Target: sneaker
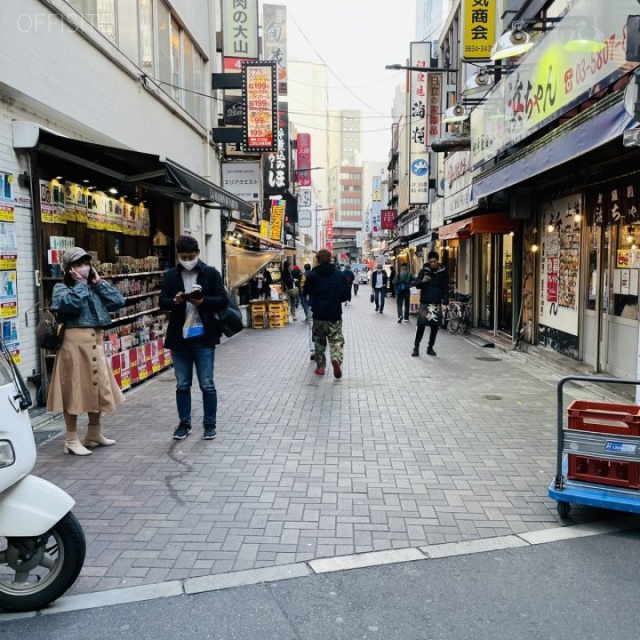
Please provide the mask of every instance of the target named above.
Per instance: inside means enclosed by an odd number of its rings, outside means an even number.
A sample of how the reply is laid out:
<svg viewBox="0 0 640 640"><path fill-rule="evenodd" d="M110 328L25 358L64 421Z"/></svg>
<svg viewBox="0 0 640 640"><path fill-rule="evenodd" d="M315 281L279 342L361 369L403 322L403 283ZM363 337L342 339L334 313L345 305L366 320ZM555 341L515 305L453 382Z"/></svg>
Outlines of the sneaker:
<svg viewBox="0 0 640 640"><path fill-rule="evenodd" d="M402 323L402 319L403 321L402 317L399 317L397 321L398 323Z"/></svg>
<svg viewBox="0 0 640 640"><path fill-rule="evenodd" d="M414 347L413 352L412 350L411 356L416 357L420 356L419 355L419 349L418 347Z"/></svg>
<svg viewBox="0 0 640 640"><path fill-rule="evenodd" d="M318 368L315 370L315 374L321 376L325 375L325 369L323 368Z"/></svg>
<svg viewBox="0 0 640 640"><path fill-rule="evenodd" d="M310 360L313 361L315 360L315 352L311 352L310 355Z"/></svg>
<svg viewBox="0 0 640 640"><path fill-rule="evenodd" d="M215 439L217 435L216 428L215 424L205 424L204 427L203 440L210 440Z"/></svg>
<svg viewBox="0 0 640 640"><path fill-rule="evenodd" d="M333 359L331 362L332 365L335 378L340 379L342 376L341 363L338 359Z"/></svg>
<svg viewBox="0 0 640 640"><path fill-rule="evenodd" d="M427 350L427 355L434 356L436 356L437 355L433 348L430 345Z"/></svg>
<svg viewBox="0 0 640 640"><path fill-rule="evenodd" d="M379 312L381 315L383 312L382 308Z"/></svg>
<svg viewBox="0 0 640 640"><path fill-rule="evenodd" d="M379 311L379 307L377 306L376 305L375 312L377 313Z"/></svg>
<svg viewBox="0 0 640 640"><path fill-rule="evenodd" d="M410 323L410 321L407 317L405 320L404 318L404 322L409 323Z"/></svg>
<svg viewBox="0 0 640 640"><path fill-rule="evenodd" d="M186 438L191 432L192 428L190 424L181 422L178 427L174 430L173 437L174 440L182 440Z"/></svg>

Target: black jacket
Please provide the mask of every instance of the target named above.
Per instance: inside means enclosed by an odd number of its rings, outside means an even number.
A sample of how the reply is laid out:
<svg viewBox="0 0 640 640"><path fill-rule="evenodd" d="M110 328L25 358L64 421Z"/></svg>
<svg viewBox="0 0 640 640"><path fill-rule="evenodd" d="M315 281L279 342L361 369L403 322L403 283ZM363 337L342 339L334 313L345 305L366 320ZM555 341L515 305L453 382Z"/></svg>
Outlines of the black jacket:
<svg viewBox="0 0 640 640"><path fill-rule="evenodd" d="M200 259L195 268L198 272L197 283L202 287L203 301L198 310L201 319L204 326L204 336L187 340L182 337L182 331L185 320L187 303L174 304L174 298L177 292L184 292L185 287L182 277L183 268L180 264L165 273L164 280L159 302L161 309L171 311L164 346L169 349L184 350L195 344L202 345L216 345L220 343L221 332L217 319L213 317L213 312L225 308L227 304L227 296L223 284L221 274L213 267L208 266Z"/></svg>
<svg viewBox="0 0 640 640"><path fill-rule="evenodd" d="M414 286L420 290L420 303L427 304L448 304L449 300L449 294L448 277L447 272L444 266L438 265L434 270L426 264L417 275Z"/></svg>
<svg viewBox="0 0 640 640"><path fill-rule="evenodd" d="M334 321L342 320L342 303L349 299L349 286L340 271L336 270L335 265L331 263L319 265L313 268L305 280L304 287L304 294L310 297L313 316L313 320Z"/></svg>
<svg viewBox="0 0 640 640"><path fill-rule="evenodd" d="M376 269L371 272L371 283L372 289L375 289L375 285L377 274L382 272L382 281L383 283L382 288L387 288L388 278L387 272L383 270L380 272Z"/></svg>

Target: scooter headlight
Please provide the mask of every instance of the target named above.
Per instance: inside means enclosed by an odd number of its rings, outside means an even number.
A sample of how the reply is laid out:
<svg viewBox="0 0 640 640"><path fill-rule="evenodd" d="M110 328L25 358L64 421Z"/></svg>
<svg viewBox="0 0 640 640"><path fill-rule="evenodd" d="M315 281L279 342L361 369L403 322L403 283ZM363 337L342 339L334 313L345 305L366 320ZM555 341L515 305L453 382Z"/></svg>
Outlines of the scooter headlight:
<svg viewBox="0 0 640 640"><path fill-rule="evenodd" d="M0 468L11 466L15 461L15 453L12 446L11 442L7 440L0 440Z"/></svg>

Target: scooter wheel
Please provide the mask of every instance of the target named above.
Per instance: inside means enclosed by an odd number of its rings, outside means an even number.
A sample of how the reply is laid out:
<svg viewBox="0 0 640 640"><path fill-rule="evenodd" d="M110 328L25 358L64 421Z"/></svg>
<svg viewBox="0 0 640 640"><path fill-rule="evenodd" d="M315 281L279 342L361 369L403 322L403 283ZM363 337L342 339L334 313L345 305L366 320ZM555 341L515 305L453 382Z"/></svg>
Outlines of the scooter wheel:
<svg viewBox="0 0 640 640"><path fill-rule="evenodd" d="M39 609L54 601L62 595L73 585L83 566L86 550L86 543L82 527L72 513L68 513L44 536L38 545L35 538L0 538L0 606L1 610L19 612ZM25 548L30 550L31 556L27 561L18 562Z"/></svg>

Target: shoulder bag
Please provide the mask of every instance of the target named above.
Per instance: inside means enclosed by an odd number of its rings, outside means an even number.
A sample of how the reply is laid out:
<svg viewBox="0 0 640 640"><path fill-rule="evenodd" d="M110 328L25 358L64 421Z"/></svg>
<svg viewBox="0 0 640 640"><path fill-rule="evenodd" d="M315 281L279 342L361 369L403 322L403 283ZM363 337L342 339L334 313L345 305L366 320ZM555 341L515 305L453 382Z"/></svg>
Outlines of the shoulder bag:
<svg viewBox="0 0 640 640"><path fill-rule="evenodd" d="M56 312L50 309L45 309L41 315L36 330L36 337L38 346L43 349L51 351L57 351L62 344L64 335L64 322L62 316Z"/></svg>
<svg viewBox="0 0 640 640"><path fill-rule="evenodd" d="M238 306L232 296L227 292L227 298L228 304L224 309L214 312L214 315L217 319L223 334L227 337L231 337L242 331L243 327L242 314Z"/></svg>

